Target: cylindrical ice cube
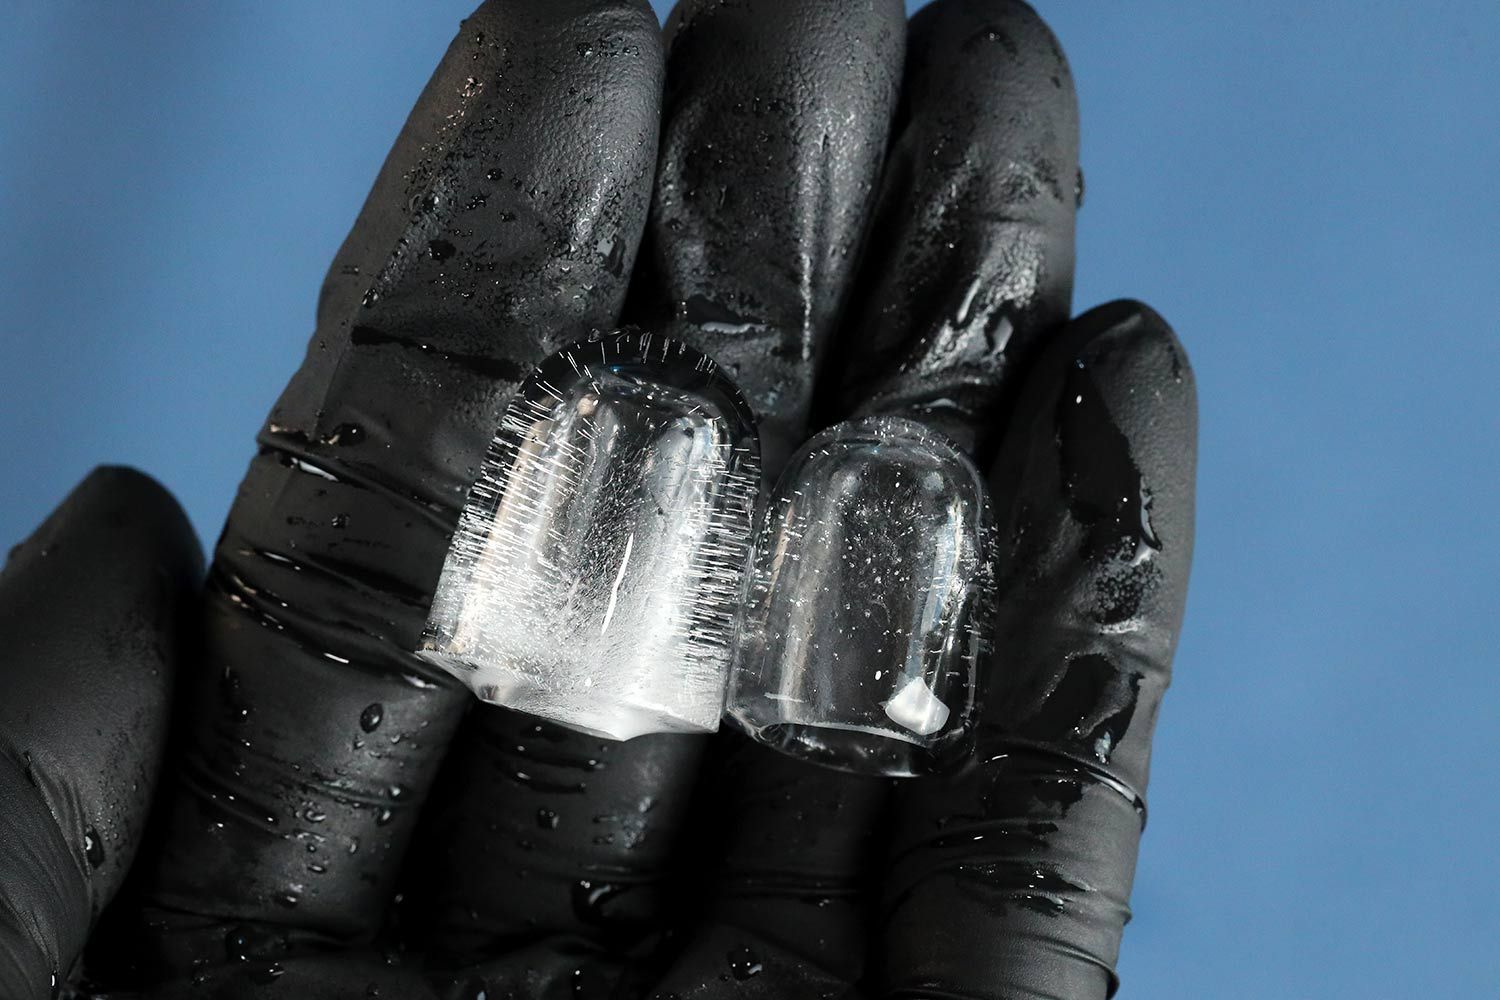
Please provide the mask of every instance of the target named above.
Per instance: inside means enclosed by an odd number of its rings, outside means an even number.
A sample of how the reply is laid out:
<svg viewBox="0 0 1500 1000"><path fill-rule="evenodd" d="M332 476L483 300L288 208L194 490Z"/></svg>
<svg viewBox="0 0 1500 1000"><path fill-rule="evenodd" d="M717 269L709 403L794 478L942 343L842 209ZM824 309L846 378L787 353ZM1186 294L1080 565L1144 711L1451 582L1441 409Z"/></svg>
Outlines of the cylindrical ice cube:
<svg viewBox="0 0 1500 1000"><path fill-rule="evenodd" d="M615 740L665 731L712 731L718 728L760 481L757 432L743 396L710 359L681 343L640 331L587 340L550 358L521 386L507 411L466 502L434 596L421 652L460 678L482 699Z"/></svg>
<svg viewBox="0 0 1500 1000"><path fill-rule="evenodd" d="M900 776L942 771L972 750L977 671L990 622L992 529L983 480L973 464L946 437L907 419L876 417L837 425L815 436L792 458L772 497L757 535L745 616L728 698L727 714L755 739L789 753L846 770Z"/></svg>

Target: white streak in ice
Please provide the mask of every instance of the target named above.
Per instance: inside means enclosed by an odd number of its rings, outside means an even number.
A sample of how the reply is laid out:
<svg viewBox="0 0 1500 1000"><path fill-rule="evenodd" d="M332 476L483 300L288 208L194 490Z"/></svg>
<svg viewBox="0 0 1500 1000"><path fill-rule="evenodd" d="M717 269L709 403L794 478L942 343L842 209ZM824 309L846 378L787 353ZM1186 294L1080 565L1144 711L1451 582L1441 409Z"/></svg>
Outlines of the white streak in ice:
<svg viewBox="0 0 1500 1000"><path fill-rule="evenodd" d="M601 637L606 633L613 618L616 609L620 588L624 580L632 552L635 536L633 532L628 537L620 567L613 583L607 608L600 631Z"/></svg>

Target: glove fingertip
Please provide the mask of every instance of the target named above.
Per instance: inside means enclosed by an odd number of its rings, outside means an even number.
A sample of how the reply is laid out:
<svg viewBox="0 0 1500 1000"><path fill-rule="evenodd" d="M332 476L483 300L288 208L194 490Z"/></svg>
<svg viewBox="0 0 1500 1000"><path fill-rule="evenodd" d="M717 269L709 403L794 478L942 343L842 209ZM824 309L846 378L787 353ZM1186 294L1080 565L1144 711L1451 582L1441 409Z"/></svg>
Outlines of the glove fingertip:
<svg viewBox="0 0 1500 1000"><path fill-rule="evenodd" d="M0 977L8 996L49 996L72 964L91 923L122 883L140 840L164 745L171 682L182 644L181 627L201 573L202 551L185 513L164 487L138 470L104 465L90 473L31 536L14 549L0 577L0 645L6 652L0 687L0 783L6 786L0 861Z"/></svg>

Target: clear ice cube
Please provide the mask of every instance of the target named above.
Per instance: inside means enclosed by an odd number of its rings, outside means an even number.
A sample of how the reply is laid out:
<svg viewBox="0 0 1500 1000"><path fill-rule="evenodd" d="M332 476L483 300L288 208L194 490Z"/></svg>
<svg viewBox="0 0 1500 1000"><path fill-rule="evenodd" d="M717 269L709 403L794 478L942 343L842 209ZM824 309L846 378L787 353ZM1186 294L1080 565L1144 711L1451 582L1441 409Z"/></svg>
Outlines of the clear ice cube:
<svg viewBox="0 0 1500 1000"><path fill-rule="evenodd" d="M977 675L991 628L993 531L983 479L970 460L945 437L917 423L899 418L868 418L834 426L812 438L791 460L770 500L756 538L752 572L726 713L753 738L784 752L846 770L900 776L944 771L972 751Z"/></svg>
<svg viewBox="0 0 1500 1000"><path fill-rule="evenodd" d="M461 679L483 700L530 713L588 733L621 740L652 732L714 731L721 717L760 477L757 430L743 397L710 359L679 342L639 331L588 340L549 358L516 392L467 499L434 596L420 652Z"/></svg>

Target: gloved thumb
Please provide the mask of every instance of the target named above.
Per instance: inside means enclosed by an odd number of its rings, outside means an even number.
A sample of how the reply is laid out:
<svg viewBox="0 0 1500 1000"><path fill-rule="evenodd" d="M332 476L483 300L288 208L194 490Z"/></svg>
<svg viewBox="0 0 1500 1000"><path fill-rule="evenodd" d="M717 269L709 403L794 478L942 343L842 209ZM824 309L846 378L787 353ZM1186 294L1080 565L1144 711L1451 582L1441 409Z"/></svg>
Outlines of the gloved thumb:
<svg viewBox="0 0 1500 1000"><path fill-rule="evenodd" d="M121 468L100 468L87 477L29 539L15 548L0 575L0 879L0 996L21 1000L55 996L81 950L95 918L124 878L141 836L165 741L171 681L203 562L198 542L182 511L162 487L140 473Z"/></svg>

